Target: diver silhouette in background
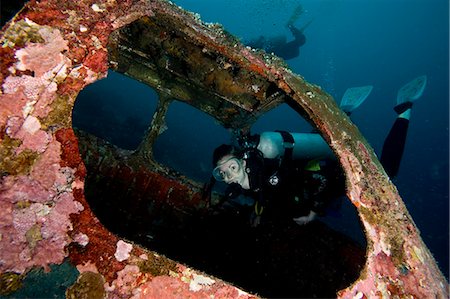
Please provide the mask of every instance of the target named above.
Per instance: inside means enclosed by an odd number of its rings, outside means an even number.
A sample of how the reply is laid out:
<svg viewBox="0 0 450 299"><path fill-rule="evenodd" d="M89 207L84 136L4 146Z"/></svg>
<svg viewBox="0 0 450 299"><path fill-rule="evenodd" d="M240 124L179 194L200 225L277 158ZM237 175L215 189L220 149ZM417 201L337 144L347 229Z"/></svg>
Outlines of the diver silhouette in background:
<svg viewBox="0 0 450 299"><path fill-rule="evenodd" d="M253 48L259 48L264 50L268 53L273 53L278 56L286 60L289 60L299 56L300 51L300 47L304 45L306 41L306 38L304 34L304 30L309 26L312 20L307 23L300 29L294 26L294 23L300 16L304 11L303 7L300 4L294 11L286 25L286 26L291 32L294 38L292 41L288 41L285 35L268 38L261 36L258 38L244 43Z"/></svg>

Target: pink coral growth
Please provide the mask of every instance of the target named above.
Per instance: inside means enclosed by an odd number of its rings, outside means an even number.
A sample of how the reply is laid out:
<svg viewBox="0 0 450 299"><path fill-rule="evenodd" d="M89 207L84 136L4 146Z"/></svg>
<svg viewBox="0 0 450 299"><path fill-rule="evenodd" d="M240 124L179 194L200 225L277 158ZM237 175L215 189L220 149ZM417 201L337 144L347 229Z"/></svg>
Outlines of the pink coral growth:
<svg viewBox="0 0 450 299"><path fill-rule="evenodd" d="M41 77L35 77L27 75L23 75L21 76L10 76L6 78L3 85L3 89L5 94L17 94L14 96L21 96L26 98L31 101L35 101L41 98L49 97L49 96L54 94L57 89L57 84L48 80L47 78ZM20 109L16 109L16 111L21 111Z"/></svg>
<svg viewBox="0 0 450 299"><path fill-rule="evenodd" d="M13 117L9 118L6 129L6 133L13 138L22 140L22 144L16 149L16 154L18 154L24 150L27 149L40 153L44 152L47 146L51 139L51 136L43 130L40 130L41 126L39 120L35 117L30 115L24 120L19 117Z"/></svg>
<svg viewBox="0 0 450 299"><path fill-rule="evenodd" d="M31 201L30 202L44 203L50 201L55 194L56 193L49 192L44 188L39 183L28 176L20 175L22 176L13 177L9 176L3 179L0 185L0 203L7 202L14 203Z"/></svg>
<svg viewBox="0 0 450 299"><path fill-rule="evenodd" d="M43 186L47 189L51 189L54 185L56 179L59 175L60 170L59 159L61 151L60 149L60 145L57 141L52 141L48 146L46 150L35 163L31 172L31 176ZM66 183L71 183L70 181Z"/></svg>
<svg viewBox="0 0 450 299"><path fill-rule="evenodd" d="M115 295L121 298L129 298L133 291L140 283L139 278L144 274L140 272L139 267L135 265L126 265L125 268L118 272L117 273L117 279L112 282L110 286L105 287L110 293L110 297Z"/></svg>
<svg viewBox="0 0 450 299"><path fill-rule="evenodd" d="M258 298L245 292L241 291L234 287L221 282L217 283L212 288L207 288L197 291L191 291L188 284L177 278L168 276L158 276L142 285L137 289L134 290L132 299L157 298L212 298L210 297L219 298L232 298L243 299Z"/></svg>
<svg viewBox="0 0 450 299"><path fill-rule="evenodd" d="M59 30L53 30L46 27L40 27L39 32L45 43L30 43L24 48L16 51L15 57L19 60L15 64L16 69L22 71L31 71L33 75L27 75L15 76L16 70L11 66L10 71L13 75L9 76L4 80L2 88L4 93L1 106L4 106L6 112L0 115L1 122L8 117L20 117L25 118L31 113L37 117L46 117L51 110L50 104L54 101L57 88L56 80L61 80L66 77L67 68L71 66L71 61L62 54L63 51L68 50L67 41L63 39ZM46 137L39 131L40 137ZM39 26L35 24L32 26Z"/></svg>
<svg viewBox="0 0 450 299"><path fill-rule="evenodd" d="M56 159L51 159L52 154L58 156L59 148L56 143L53 150L49 148L49 155L43 161L57 165L56 171L44 163L37 168L44 175L34 178L29 176L7 177L3 180L0 186L0 203L1 213L0 233L1 237L0 242L0 272L11 271L22 273L32 266L42 266L48 269L48 263L61 263L66 255L65 248L71 241L67 233L73 228L68 215L84 210L82 204L74 200L72 193L55 184L50 184L58 181L58 175L61 186L71 187L72 180L71 172L59 167ZM49 173L55 175L52 180L47 181L43 178Z"/></svg>
<svg viewBox="0 0 450 299"><path fill-rule="evenodd" d="M80 273L87 272L99 273L97 268L95 264L90 261L83 263L76 266L77 269Z"/></svg>
<svg viewBox="0 0 450 299"><path fill-rule="evenodd" d="M27 101L26 96L22 93L15 93L11 94L6 94L0 95L0 124L5 124L10 117L14 115L18 112L22 110L22 106L23 107L26 105Z"/></svg>
<svg viewBox="0 0 450 299"><path fill-rule="evenodd" d="M42 266L48 269L48 264L53 263L61 263L65 257L65 246L71 241L66 232L72 229L69 215L73 213L77 213L83 209L82 205L74 200L72 194L67 192L59 195L52 200L45 203L32 203L27 206L13 205L10 198L8 199L4 196L1 197L0 206L2 209L2 222L0 226L0 233L3 237L0 241L0 272L13 271L18 273L22 273L28 268L34 266Z"/></svg>
<svg viewBox="0 0 450 299"><path fill-rule="evenodd" d="M44 44L38 43L33 43L24 48L17 51L15 55L19 61L16 65L16 68L23 71L28 70L33 71L36 77L43 76L46 72L51 71L56 74L64 63L65 65L65 60L61 52L68 49L67 44L69 43L62 38L60 31L56 29L52 30L46 27L39 28L39 33L44 40Z"/></svg>
<svg viewBox="0 0 450 299"><path fill-rule="evenodd" d="M34 77L26 75L20 76L10 76L6 78L2 86L5 94L2 99L4 106L9 108L9 115L20 116L24 118L31 113L37 117L46 117L51 110L50 105L54 100L57 88L57 84L48 78L40 77ZM23 104L20 107L15 101L15 99L27 99L19 102ZM7 97L7 95L12 95L12 97Z"/></svg>

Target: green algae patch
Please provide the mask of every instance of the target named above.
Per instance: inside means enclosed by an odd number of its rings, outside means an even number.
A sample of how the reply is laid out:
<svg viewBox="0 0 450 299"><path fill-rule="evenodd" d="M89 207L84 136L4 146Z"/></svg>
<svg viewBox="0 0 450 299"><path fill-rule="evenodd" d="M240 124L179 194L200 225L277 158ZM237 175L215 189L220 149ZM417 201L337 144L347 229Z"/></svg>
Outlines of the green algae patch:
<svg viewBox="0 0 450 299"><path fill-rule="evenodd" d="M6 273L0 274L0 295L5 296L6 296L16 291L22 287L22 282L23 276L19 274L11 272L4 272Z"/></svg>
<svg viewBox="0 0 450 299"><path fill-rule="evenodd" d="M15 150L21 145L21 141L16 139L10 138L9 136L5 135L3 140L0 144L0 155L3 159L0 159L0 168L2 173L0 175L8 174L9 175L28 174L30 171L38 156L38 153L35 152L28 149L24 150L18 154L15 154Z"/></svg>
<svg viewBox="0 0 450 299"><path fill-rule="evenodd" d="M51 105L51 110L45 119L41 120L42 129L45 130L50 127L55 126L59 128L63 127L67 128L72 126L70 114L73 107L72 102L69 98L69 96L57 96Z"/></svg>
<svg viewBox="0 0 450 299"><path fill-rule="evenodd" d="M40 27L38 24L34 24L28 21L22 20L19 21L14 23L10 26L9 26L4 34L3 39L3 47L8 47L12 48L16 46L21 48L25 46L28 42L35 43L42 43L45 41L39 32Z"/></svg>
<svg viewBox="0 0 450 299"><path fill-rule="evenodd" d="M103 299L106 293L105 292L104 285L105 281L102 275L97 273L91 272L83 272L78 278L76 283L69 288L66 292L66 299Z"/></svg>
<svg viewBox="0 0 450 299"><path fill-rule="evenodd" d="M399 267L399 271L402 272L403 264L404 259L405 261L405 253L403 248L404 242L403 237L399 234L394 233L388 240L390 247L391 254L392 260L394 264L398 269Z"/></svg>
<svg viewBox="0 0 450 299"><path fill-rule="evenodd" d="M363 215L364 219L369 223L373 225L374 224L378 221L378 217L376 216L376 212L370 209L363 207L365 206L360 206L359 208L359 212Z"/></svg>
<svg viewBox="0 0 450 299"><path fill-rule="evenodd" d="M44 238L42 238L41 227L39 224L35 224L27 231L25 235L30 249L34 249L39 241L40 241Z"/></svg>
<svg viewBox="0 0 450 299"><path fill-rule="evenodd" d="M401 268L402 264L405 259L403 246L404 244L404 237L401 232L396 231L394 225L390 222L395 220L389 218L384 214L380 215L379 211L369 209L361 206L359 209L365 220L372 225L378 224L386 227L390 227L389 231L392 233L388 236L387 236L385 241L389 246L390 256L395 266Z"/></svg>
<svg viewBox="0 0 450 299"><path fill-rule="evenodd" d="M149 273L153 275L153 276L168 275L171 271L173 272L177 272L177 264L173 261L161 256L153 255L151 258L150 256L148 260L142 260L137 263L138 266L141 272L145 273Z"/></svg>

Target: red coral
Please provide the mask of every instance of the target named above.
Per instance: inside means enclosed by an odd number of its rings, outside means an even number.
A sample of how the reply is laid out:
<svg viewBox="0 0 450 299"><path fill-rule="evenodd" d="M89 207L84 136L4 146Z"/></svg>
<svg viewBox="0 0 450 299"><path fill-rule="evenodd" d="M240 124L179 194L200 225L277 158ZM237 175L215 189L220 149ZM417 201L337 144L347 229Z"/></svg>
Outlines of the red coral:
<svg viewBox="0 0 450 299"><path fill-rule="evenodd" d="M74 244L70 245L69 249L70 254L69 257L73 265L85 264L90 261L94 263L100 274L102 274L107 282L112 282L116 276L116 272L121 270L124 266L123 263L119 262L113 257L116 250L117 237L105 229L93 214L84 198L83 190L79 189L75 189L73 193L76 199L82 203L85 208L80 214L71 214L72 223L74 227L74 232L85 234L89 239L89 243L84 247Z"/></svg>
<svg viewBox="0 0 450 299"><path fill-rule="evenodd" d="M40 7L39 2L36 2L32 9L26 13L26 17L36 23L41 24L45 24L53 27L64 28L68 28L67 16L58 9L48 7L48 3L43 3L43 7ZM69 2L67 1L62 1L62 3Z"/></svg>
<svg viewBox="0 0 450 299"><path fill-rule="evenodd" d="M78 141L73 130L70 128L64 128L59 130L55 134L56 139L61 145L61 156L62 160L61 165L63 166L67 166L72 168L76 168L82 162L80 154L79 155Z"/></svg>
<svg viewBox="0 0 450 299"><path fill-rule="evenodd" d="M69 76L69 77L64 78L66 79L58 85L58 94L63 95L77 94L86 84L86 82L82 79L84 78L74 78Z"/></svg>
<svg viewBox="0 0 450 299"><path fill-rule="evenodd" d="M79 47L74 47L76 48L71 48L67 54L67 57L72 61L76 63L79 62L83 61L87 54L87 53L86 49Z"/></svg>
<svg viewBox="0 0 450 299"><path fill-rule="evenodd" d="M78 140L75 135L73 130L70 128L65 128L57 131L55 134L56 139L60 142L61 146L61 166L66 166L77 170L74 175L78 178L84 178L86 174L86 169L84 164L79 153Z"/></svg>
<svg viewBox="0 0 450 299"><path fill-rule="evenodd" d="M14 56L15 53L14 50L8 47L0 47L0 61L2 61L2 66L0 69L0 82L3 82L6 77L10 74L9 67L13 65L13 64L16 60Z"/></svg>
<svg viewBox="0 0 450 299"><path fill-rule="evenodd" d="M103 46L106 47L107 43L108 43L109 35L112 30L111 25L111 23L103 21L99 21L93 24L94 27L93 31L101 33L98 37Z"/></svg>
<svg viewBox="0 0 450 299"><path fill-rule="evenodd" d="M108 55L106 51L107 50L99 49L88 55L85 60L83 64L94 72L97 73L106 73L108 69Z"/></svg>

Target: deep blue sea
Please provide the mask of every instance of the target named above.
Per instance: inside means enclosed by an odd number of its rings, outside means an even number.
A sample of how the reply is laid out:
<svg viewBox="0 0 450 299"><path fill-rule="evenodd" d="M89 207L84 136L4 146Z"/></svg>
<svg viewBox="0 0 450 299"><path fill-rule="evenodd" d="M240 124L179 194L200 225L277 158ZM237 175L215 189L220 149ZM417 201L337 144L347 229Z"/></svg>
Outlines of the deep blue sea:
<svg viewBox="0 0 450 299"><path fill-rule="evenodd" d="M347 88L366 85L375 86L368 98L352 115L352 119L379 155L383 142L396 116L393 110L398 90L409 81L421 75L427 75L428 81L423 95L414 103L405 151L398 176L394 181L425 242L431 250L444 274L448 277L449 268L449 0L305 0L301 1L283 0L176 0L177 4L190 11L199 13L203 21L222 24L226 30L244 41L262 36L269 37L285 35L289 41L292 37L285 24L300 2L305 10L295 23L298 28L311 21L305 30L306 42L300 49L300 56L287 61L290 68L310 82L319 85L339 102ZM111 71L108 78L91 85L80 94L74 113L74 125L86 128L120 146L131 149L136 148L149 123L156 106L156 93L146 86ZM230 133L217 125L212 118L185 104L176 102L170 107L166 122L168 128L156 142L155 158L200 181L206 181L210 176L212 151L218 144L230 142ZM252 129L254 133L270 130L308 131L310 127L286 106L281 106L259 119Z"/></svg>

